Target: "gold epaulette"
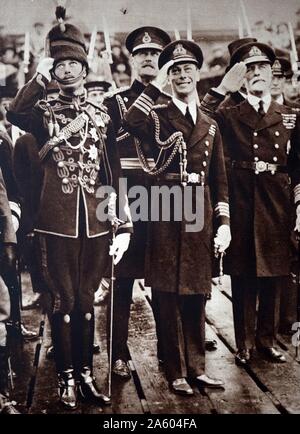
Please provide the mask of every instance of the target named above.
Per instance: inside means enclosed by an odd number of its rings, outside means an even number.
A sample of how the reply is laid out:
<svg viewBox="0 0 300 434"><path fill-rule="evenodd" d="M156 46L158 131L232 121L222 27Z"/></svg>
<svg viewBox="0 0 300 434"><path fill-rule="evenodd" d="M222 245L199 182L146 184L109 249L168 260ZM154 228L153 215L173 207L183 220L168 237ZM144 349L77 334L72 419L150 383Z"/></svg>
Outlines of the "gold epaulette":
<svg viewBox="0 0 300 434"><path fill-rule="evenodd" d="M125 86L118 88L114 90L107 92L104 94L104 99L110 98L127 90L130 89L130 86Z"/></svg>

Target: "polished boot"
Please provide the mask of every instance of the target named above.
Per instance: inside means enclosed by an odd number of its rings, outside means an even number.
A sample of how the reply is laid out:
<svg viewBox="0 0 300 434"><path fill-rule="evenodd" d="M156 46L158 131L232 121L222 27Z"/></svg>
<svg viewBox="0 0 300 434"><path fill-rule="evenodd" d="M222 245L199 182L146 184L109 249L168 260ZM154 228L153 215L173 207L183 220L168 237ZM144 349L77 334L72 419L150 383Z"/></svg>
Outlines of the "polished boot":
<svg viewBox="0 0 300 434"><path fill-rule="evenodd" d="M238 350L238 351L235 356L235 361L236 365L241 366L245 366L250 361L251 355L250 351L247 349L241 349L243 350Z"/></svg>
<svg viewBox="0 0 300 434"><path fill-rule="evenodd" d="M196 377L196 382L199 387L214 388L214 389L219 388L224 388L224 383L222 380L210 377L208 375L204 374L201 375Z"/></svg>
<svg viewBox="0 0 300 434"><path fill-rule="evenodd" d="M83 401L92 402L98 405L111 405L111 399L107 396L101 393L96 383L95 379L92 375L90 367L84 367L80 374L80 380L78 389L80 396Z"/></svg>
<svg viewBox="0 0 300 434"><path fill-rule="evenodd" d="M58 386L59 400L63 406L70 410L76 410L77 406L76 383L75 382L73 369L69 369L58 374Z"/></svg>
<svg viewBox="0 0 300 434"><path fill-rule="evenodd" d="M112 368L112 372L116 375L124 379L130 379L131 377L130 369L129 368L127 364L124 360L118 359L113 364Z"/></svg>
<svg viewBox="0 0 300 434"><path fill-rule="evenodd" d="M263 353L265 357L269 360L274 363L286 363L286 359L285 357L280 351L273 347L258 347L257 350L262 353Z"/></svg>
<svg viewBox="0 0 300 434"><path fill-rule="evenodd" d="M170 386L172 391L177 394L184 396L192 396L194 393L193 389L191 387L188 383L185 378L181 378L173 380Z"/></svg>
<svg viewBox="0 0 300 434"><path fill-rule="evenodd" d="M15 407L16 403L10 400L8 382L8 358L7 354L6 347L0 347L0 414L20 414L19 412Z"/></svg>

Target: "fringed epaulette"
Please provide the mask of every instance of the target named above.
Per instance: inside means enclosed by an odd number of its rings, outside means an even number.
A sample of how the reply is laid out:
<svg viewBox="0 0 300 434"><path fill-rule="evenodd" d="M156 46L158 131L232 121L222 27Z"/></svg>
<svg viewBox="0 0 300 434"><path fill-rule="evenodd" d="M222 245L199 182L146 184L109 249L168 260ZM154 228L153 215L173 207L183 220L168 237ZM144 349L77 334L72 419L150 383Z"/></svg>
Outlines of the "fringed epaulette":
<svg viewBox="0 0 300 434"><path fill-rule="evenodd" d="M119 94L130 89L130 86L125 86L118 88L114 90L107 92L104 94L104 99L107 99Z"/></svg>

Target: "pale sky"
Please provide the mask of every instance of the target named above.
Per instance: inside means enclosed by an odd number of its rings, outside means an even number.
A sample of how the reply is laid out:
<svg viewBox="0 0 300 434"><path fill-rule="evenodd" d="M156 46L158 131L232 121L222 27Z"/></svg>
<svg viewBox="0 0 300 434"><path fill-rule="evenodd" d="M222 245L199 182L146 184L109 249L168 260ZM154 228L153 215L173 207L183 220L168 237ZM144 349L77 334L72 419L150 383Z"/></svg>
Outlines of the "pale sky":
<svg viewBox="0 0 300 434"><path fill-rule="evenodd" d="M104 15L111 31L122 31L126 32L141 25L155 25L170 31L176 29L186 29L188 0L68 0L67 13L73 17L72 22L79 24L84 24L83 30L88 33L95 24L100 32L103 28L102 17ZM0 0L0 24L5 24L10 33L23 33L31 28L32 24L37 21L43 21L47 28L51 26L51 22L55 17L56 0ZM192 28L196 30L218 30L225 29L230 30L237 29L238 15L241 14L240 0L189 0L192 20ZM250 25L253 25L255 21L262 19L276 23L283 21L289 21L296 22L295 12L300 8L300 0L246 0L244 1ZM60 4L66 3L66 0L60 0Z"/></svg>

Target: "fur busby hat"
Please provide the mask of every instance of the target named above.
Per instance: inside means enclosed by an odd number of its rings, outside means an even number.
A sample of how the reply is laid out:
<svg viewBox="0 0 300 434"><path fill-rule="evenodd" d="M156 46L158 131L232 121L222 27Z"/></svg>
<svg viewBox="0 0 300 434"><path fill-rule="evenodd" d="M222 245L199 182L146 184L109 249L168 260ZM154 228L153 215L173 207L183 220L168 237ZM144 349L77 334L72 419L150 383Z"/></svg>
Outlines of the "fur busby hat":
<svg viewBox="0 0 300 434"><path fill-rule="evenodd" d="M64 22L66 12L65 8L58 6L56 9L56 17L58 21L58 25L54 26L49 32L46 39L46 55L47 55L55 59L55 63L61 60L74 59L82 63L87 67L88 67L86 46L84 37L81 31L74 25Z"/></svg>

